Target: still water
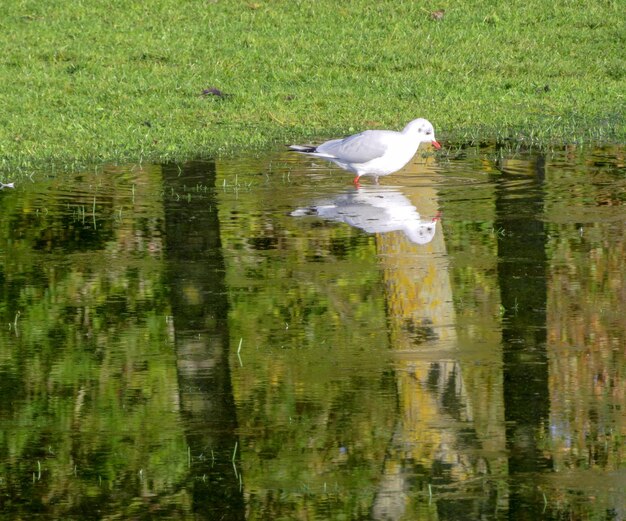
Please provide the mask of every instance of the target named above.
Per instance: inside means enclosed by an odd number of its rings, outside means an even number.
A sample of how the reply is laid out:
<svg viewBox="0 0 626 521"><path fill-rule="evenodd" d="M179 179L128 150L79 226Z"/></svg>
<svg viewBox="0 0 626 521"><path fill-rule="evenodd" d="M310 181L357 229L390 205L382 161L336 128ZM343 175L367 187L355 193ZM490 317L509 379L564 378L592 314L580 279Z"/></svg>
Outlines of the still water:
<svg viewBox="0 0 626 521"><path fill-rule="evenodd" d="M0 193L0 513L2 519L423 520L625 520L626 509L626 148L614 147L506 153L488 145L417 157L404 173L353 188L350 174L297 155L277 153L266 157L184 164L105 166L74 174L37 174Z"/></svg>

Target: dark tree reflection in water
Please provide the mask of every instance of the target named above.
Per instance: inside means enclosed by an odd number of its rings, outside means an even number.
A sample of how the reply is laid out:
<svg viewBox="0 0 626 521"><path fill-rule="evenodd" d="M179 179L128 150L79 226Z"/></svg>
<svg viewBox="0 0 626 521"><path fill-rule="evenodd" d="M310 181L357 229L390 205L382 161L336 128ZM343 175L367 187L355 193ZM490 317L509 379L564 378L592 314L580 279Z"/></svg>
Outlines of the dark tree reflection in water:
<svg viewBox="0 0 626 521"><path fill-rule="evenodd" d="M498 271L502 310L503 369L506 433L510 475L520 475L519 481L511 491L510 502L515 519L539 519L545 507L540 491L531 485L536 474L551 471L551 462L538 445L549 422L549 404L546 339L547 297L546 236L544 214L545 158L536 156L531 172L507 171L507 160L499 160L498 167L501 174L494 179L496 187L496 229L501 230L497 235ZM522 180L523 189L510 188Z"/></svg>
<svg viewBox="0 0 626 521"><path fill-rule="evenodd" d="M181 420L189 447L189 472L188 481L191 492L192 510L198 519L240 520L245 518L241 482L242 478L238 446L236 413L230 377L229 358L228 300L215 190L215 165L211 162L186 164L181 170L177 165L163 166L165 194L170 193L164 202L167 274L167 284L170 294L179 385ZM186 197L187 187L201 185L207 188L201 197Z"/></svg>

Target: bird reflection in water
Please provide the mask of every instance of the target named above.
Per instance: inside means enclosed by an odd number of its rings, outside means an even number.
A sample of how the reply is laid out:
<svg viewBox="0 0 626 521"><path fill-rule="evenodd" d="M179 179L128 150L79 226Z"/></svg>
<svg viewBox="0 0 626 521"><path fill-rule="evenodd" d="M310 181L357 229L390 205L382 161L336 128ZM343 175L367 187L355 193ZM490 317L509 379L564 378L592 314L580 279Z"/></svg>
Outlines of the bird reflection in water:
<svg viewBox="0 0 626 521"><path fill-rule="evenodd" d="M430 242L435 235L437 222L440 218L440 214L428 219L422 219L416 208L407 197L402 194L398 189L392 187L372 186L341 192L335 196L317 200L312 205L298 208L289 214L294 217L309 216L315 216L338 222L342 222L370 233L385 233L395 231L402 231L411 242L422 245Z"/></svg>

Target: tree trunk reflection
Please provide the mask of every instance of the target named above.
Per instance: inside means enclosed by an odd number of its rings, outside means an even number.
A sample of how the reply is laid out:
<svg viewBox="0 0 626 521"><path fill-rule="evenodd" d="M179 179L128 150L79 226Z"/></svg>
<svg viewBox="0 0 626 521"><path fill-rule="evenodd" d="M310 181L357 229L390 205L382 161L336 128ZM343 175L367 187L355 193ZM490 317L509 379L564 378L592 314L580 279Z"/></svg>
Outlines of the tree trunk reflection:
<svg viewBox="0 0 626 521"><path fill-rule="evenodd" d="M215 178L215 163L189 163L181 170L175 165L163 167L166 190L165 212L166 246L180 393L180 406L189 447L189 483L193 499L193 510L199 518L231 520L245 518L237 445L235 404L233 398L228 361L229 340L227 319L228 303L224 278L225 274L216 201L214 194Z"/></svg>
<svg viewBox="0 0 626 521"><path fill-rule="evenodd" d="M522 474L535 475L551 465L538 446L539 435L549 414L548 375L546 359L546 267L547 259L545 249L546 235L542 219L543 201L544 159L540 155L534 164L521 161L507 160L499 165L505 175L499 177L496 192L496 229L498 240L498 278L501 296L505 415L509 456L509 475ZM510 493L510 510L517 519L536 519L541 515L544 505L540 491L529 483L529 487L518 487ZM530 511L529 505L535 505L538 510Z"/></svg>

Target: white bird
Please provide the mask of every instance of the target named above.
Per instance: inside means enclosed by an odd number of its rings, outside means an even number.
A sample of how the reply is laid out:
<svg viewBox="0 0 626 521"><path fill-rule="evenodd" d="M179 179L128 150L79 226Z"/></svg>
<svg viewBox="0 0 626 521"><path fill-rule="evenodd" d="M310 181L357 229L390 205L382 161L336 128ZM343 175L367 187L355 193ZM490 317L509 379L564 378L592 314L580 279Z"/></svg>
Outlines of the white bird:
<svg viewBox="0 0 626 521"><path fill-rule="evenodd" d="M340 193L330 198L319 199L309 206L298 208L289 214L294 217L309 216L316 216L336 222L342 222L370 233L385 233L395 231L402 231L411 242L422 245L431 241L435 234L437 221L441 218L439 214L431 219L421 219L420 214L408 198L395 188L378 186L379 187L362 187L358 189Z"/></svg>
<svg viewBox="0 0 626 521"><path fill-rule="evenodd" d="M419 118L408 123L402 131L378 130L369 130L340 139L330 140L317 146L311 145L290 145L289 149L302 153L330 161L344 169L355 173L354 183L358 184L361 176L368 175L373 176L378 183L378 176L386 176L403 168L414 156L421 143L430 143L437 149L442 147L436 140L433 126L427 119Z"/></svg>

